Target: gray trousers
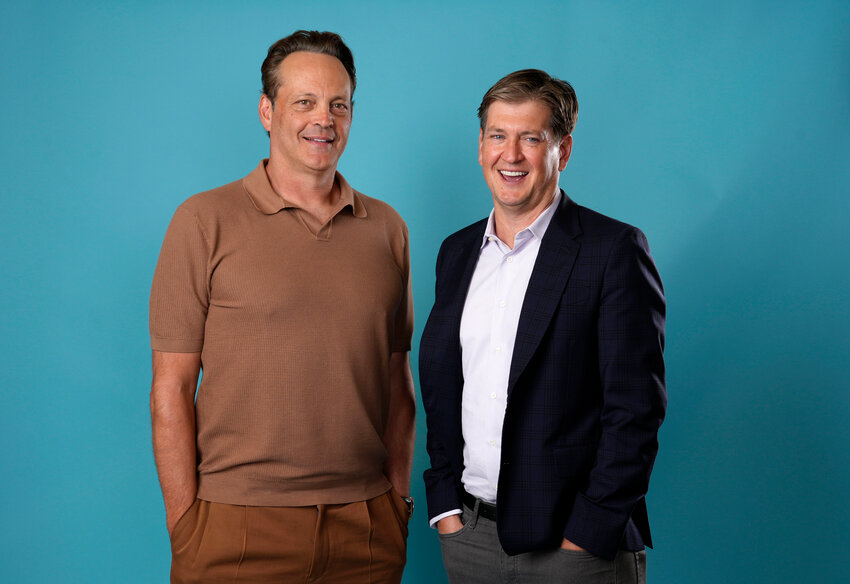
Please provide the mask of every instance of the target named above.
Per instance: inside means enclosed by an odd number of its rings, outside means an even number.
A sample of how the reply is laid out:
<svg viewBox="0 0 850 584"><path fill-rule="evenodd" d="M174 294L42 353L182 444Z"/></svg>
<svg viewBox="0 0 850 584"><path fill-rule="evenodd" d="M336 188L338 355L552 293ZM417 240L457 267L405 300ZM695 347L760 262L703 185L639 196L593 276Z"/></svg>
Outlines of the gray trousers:
<svg viewBox="0 0 850 584"><path fill-rule="evenodd" d="M464 506L462 518L463 528L455 533L439 536L445 568L450 584L646 584L646 560L645 551L636 552L620 551L614 561L608 561L590 553L557 549L509 556L503 551L499 541L495 522L477 515L478 501L474 510Z"/></svg>

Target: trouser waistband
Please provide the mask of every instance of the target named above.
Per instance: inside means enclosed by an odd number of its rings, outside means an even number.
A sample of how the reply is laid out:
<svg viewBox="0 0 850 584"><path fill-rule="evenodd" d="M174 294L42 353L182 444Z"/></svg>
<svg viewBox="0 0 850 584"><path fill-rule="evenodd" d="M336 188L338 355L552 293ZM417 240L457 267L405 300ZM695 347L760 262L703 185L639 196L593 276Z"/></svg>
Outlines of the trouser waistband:
<svg viewBox="0 0 850 584"><path fill-rule="evenodd" d="M478 515L492 521L496 521L497 515L496 505L489 503L477 498L465 491L464 490L462 497L463 503L473 510L476 510L476 503Z"/></svg>

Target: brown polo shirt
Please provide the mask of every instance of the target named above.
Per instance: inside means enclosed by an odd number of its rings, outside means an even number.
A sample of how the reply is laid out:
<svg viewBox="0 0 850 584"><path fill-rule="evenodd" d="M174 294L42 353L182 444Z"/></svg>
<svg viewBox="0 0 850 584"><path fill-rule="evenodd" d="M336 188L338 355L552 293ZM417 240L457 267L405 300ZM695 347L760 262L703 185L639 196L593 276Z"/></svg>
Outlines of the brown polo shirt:
<svg viewBox="0 0 850 584"><path fill-rule="evenodd" d="M382 441L389 405L389 353L409 350L413 324L407 227L399 215L387 204L354 191L340 174L335 175L342 194L335 215L323 225L279 196L270 185L263 162L244 179L188 198L177 210L167 231L154 276L150 304L150 330L153 350L168 352L201 352L203 375L196 399L199 498L222 503L273 506L294 506L367 500L389 489L389 483L381 473L386 454Z"/></svg>

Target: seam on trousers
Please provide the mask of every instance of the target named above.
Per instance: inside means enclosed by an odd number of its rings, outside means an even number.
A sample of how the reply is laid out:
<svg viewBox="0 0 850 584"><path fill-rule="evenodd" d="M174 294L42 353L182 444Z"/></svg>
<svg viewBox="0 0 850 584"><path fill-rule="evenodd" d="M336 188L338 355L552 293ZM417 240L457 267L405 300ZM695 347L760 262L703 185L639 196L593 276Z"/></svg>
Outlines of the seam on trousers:
<svg viewBox="0 0 850 584"><path fill-rule="evenodd" d="M635 573L636 575L635 580L637 584L641 584L642 580L641 576L639 556L639 552L633 552L633 558L635 566ZM645 580L644 583L645 584Z"/></svg>
<svg viewBox="0 0 850 584"><path fill-rule="evenodd" d="M618 560L618 556L623 552L618 551L612 563L613 569L613 584L620 584L619 569Z"/></svg>
<svg viewBox="0 0 850 584"><path fill-rule="evenodd" d="M248 507L247 504L244 508L242 527L242 547L240 556L238 561L236 565L235 577L238 581L239 573L240 569L246 554L247 546L247 533Z"/></svg>
<svg viewBox="0 0 850 584"><path fill-rule="evenodd" d="M320 541L320 536L323 529L325 517L325 510L322 505L316 505L316 524L314 532L314 544L312 557L310 563L310 565L305 578L305 583L317 580L313 572L317 567L316 564L317 563L319 546L321 546L324 554L324 542Z"/></svg>
<svg viewBox="0 0 850 584"><path fill-rule="evenodd" d="M369 501L364 501L363 504L366 509L369 522L369 536L368 540L369 560L369 580L370 584L373 582L372 576L373 556L373 545L372 540L374 533L374 525L372 519L372 510L369 505Z"/></svg>

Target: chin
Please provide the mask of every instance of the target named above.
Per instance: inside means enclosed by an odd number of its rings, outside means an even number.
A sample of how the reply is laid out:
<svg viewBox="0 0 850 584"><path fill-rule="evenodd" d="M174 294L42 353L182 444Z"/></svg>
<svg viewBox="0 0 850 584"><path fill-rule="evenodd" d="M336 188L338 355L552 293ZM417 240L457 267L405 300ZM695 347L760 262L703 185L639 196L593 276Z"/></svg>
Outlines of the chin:
<svg viewBox="0 0 850 584"><path fill-rule="evenodd" d="M315 160L309 161L307 165L311 168L318 171L324 171L330 169L335 168L337 160L321 159L323 160Z"/></svg>
<svg viewBox="0 0 850 584"><path fill-rule="evenodd" d="M527 193L520 193L514 194L501 192L495 197L503 206L510 207L520 206L527 202L529 198Z"/></svg>

